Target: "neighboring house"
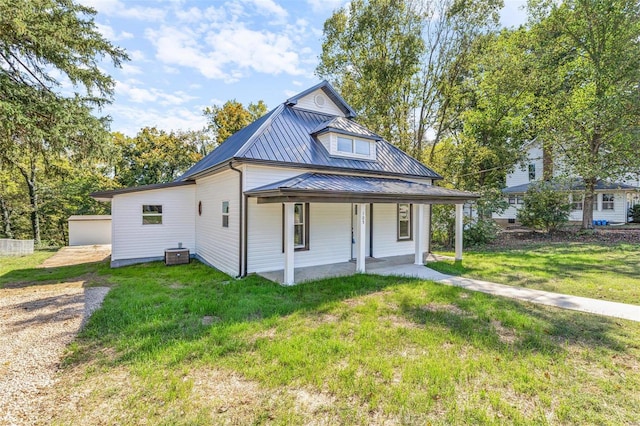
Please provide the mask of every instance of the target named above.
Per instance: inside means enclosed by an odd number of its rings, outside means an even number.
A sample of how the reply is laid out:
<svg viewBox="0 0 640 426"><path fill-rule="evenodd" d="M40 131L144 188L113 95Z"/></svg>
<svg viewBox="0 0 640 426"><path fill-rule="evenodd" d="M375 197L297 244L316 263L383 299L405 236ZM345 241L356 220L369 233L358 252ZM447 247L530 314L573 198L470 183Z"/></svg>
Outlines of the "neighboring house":
<svg viewBox="0 0 640 426"><path fill-rule="evenodd" d="M434 186L441 176L353 120L356 114L327 82L322 82L290 99L230 137L175 182L94 193L94 199L112 202L112 266L161 259L165 249L182 245L200 260L234 276L270 271L283 270L285 285L294 283L294 267L332 264L356 259L356 271L365 272L365 258L415 254L416 263L422 263L428 241L429 208L431 204L455 204L457 214L456 257L462 257L462 207L465 201L477 198L475 194Z"/></svg>
<svg viewBox="0 0 640 426"><path fill-rule="evenodd" d="M637 177L630 176L622 182L608 182L598 181L596 187L596 201L593 208L593 219L615 223L625 223L629 220L628 215L629 206L640 203L640 195ZM506 180L506 188L502 190L509 205L505 213L493 215L494 219L502 225L515 224L517 212L523 205L523 197L531 183L543 180L543 154L540 146L533 144L528 151L527 160L512 173L508 174ZM584 202L584 183L578 179L570 179L569 185L571 189L569 197L572 204L569 220L573 222L581 222ZM562 163L556 159L554 167L554 176L560 176L562 172Z"/></svg>

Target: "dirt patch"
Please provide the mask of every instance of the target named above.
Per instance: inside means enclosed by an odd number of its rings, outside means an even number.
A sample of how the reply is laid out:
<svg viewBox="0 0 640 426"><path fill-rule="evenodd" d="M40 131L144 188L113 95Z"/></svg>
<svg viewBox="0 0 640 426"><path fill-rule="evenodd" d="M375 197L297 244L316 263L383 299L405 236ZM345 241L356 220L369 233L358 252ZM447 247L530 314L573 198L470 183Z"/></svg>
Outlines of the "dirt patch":
<svg viewBox="0 0 640 426"><path fill-rule="evenodd" d="M111 245L94 245L90 246L85 246L63 247L54 255L43 262L39 267L42 268L49 268L74 265L104 261L111 255Z"/></svg>
<svg viewBox="0 0 640 426"><path fill-rule="evenodd" d="M382 321L388 321L394 327L411 329L424 328L424 325L413 322L402 316L396 315L389 315L381 318Z"/></svg>
<svg viewBox="0 0 640 426"><path fill-rule="evenodd" d="M491 319L491 323L501 342L507 344L512 344L516 341L517 337L514 330L510 328L504 327L500 321Z"/></svg>
<svg viewBox="0 0 640 426"><path fill-rule="evenodd" d="M491 244L486 247L489 248L493 247L502 249L509 248L519 249L534 244L555 244L578 243L589 243L612 244L621 243L640 244L640 229L626 228L605 227L596 229L592 232L581 232L577 229L572 228L563 231L559 231L549 235L541 232L536 232L526 229L510 229L500 232L499 237Z"/></svg>
<svg viewBox="0 0 640 426"><path fill-rule="evenodd" d="M468 316L471 314L468 312L463 310L457 306L451 304L447 304L429 303L420 307L421 310L431 312L445 312L450 313L461 316Z"/></svg>

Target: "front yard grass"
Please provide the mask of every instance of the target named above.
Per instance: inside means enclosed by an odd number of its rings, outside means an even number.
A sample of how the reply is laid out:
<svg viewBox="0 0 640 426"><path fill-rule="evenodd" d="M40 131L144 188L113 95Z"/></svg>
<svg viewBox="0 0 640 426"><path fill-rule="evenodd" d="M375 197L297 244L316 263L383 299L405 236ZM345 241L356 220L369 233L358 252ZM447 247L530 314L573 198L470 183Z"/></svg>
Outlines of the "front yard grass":
<svg viewBox="0 0 640 426"><path fill-rule="evenodd" d="M496 249L465 252L462 263L450 261L429 262L429 267L447 274L458 275L510 285L625 303L640 305L640 245L624 244L605 245L591 244L568 243L566 244L540 245L518 249Z"/></svg>
<svg viewBox="0 0 640 426"><path fill-rule="evenodd" d="M45 403L55 424L460 424L617 424L632 423L640 417L640 324L523 303L418 280L362 275L324 280L285 288L255 276L239 281L195 261L189 265L168 267L155 263L111 270L105 265L94 265L95 273L113 285L101 309L95 313L77 340L69 347L59 379Z"/></svg>

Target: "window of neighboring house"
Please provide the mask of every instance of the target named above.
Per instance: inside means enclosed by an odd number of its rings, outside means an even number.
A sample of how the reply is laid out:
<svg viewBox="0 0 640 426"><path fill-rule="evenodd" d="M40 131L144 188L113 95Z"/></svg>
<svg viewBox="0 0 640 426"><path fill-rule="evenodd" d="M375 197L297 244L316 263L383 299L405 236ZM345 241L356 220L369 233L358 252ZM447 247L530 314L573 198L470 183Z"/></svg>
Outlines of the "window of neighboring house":
<svg viewBox="0 0 640 426"><path fill-rule="evenodd" d="M514 218L508 218L508 223L510 224L514 224L516 223L516 219Z"/></svg>
<svg viewBox="0 0 640 426"><path fill-rule="evenodd" d="M412 204L402 203L397 205L397 240L411 240L412 236L411 234L412 224Z"/></svg>
<svg viewBox="0 0 640 426"><path fill-rule="evenodd" d="M614 210L614 194L603 194L602 197L602 210Z"/></svg>
<svg viewBox="0 0 640 426"><path fill-rule="evenodd" d="M142 205L142 224L145 225L162 224L162 205Z"/></svg>
<svg viewBox="0 0 640 426"><path fill-rule="evenodd" d="M524 197L522 196L517 196L517 204L520 205L524 204Z"/></svg>
<svg viewBox="0 0 640 426"><path fill-rule="evenodd" d="M528 176L530 181L532 181L536 179L536 175L535 164L534 165L533 163L528 165Z"/></svg>
<svg viewBox="0 0 640 426"><path fill-rule="evenodd" d="M571 200L572 198L571 205L571 209L577 211L582 211L583 209L583 200L582 196L574 195L572 195Z"/></svg>
<svg viewBox="0 0 640 426"><path fill-rule="evenodd" d="M367 156L371 156L371 142L363 140L339 136L337 139L337 150L342 153L363 155Z"/></svg>
<svg viewBox="0 0 640 426"><path fill-rule="evenodd" d="M223 201L222 204L222 227L228 228L229 226L229 201Z"/></svg>
<svg viewBox="0 0 640 426"><path fill-rule="evenodd" d="M517 197L514 195L510 195L508 198L508 203L511 205L515 205Z"/></svg>
<svg viewBox="0 0 640 426"><path fill-rule="evenodd" d="M593 203L593 211L597 211L598 209L598 199L599 195L598 194L594 194Z"/></svg>
<svg viewBox="0 0 640 426"><path fill-rule="evenodd" d="M294 250L297 251L309 250L309 203L294 203ZM283 214L282 219L283 225L282 246L282 250L284 253L284 204L283 206Z"/></svg>

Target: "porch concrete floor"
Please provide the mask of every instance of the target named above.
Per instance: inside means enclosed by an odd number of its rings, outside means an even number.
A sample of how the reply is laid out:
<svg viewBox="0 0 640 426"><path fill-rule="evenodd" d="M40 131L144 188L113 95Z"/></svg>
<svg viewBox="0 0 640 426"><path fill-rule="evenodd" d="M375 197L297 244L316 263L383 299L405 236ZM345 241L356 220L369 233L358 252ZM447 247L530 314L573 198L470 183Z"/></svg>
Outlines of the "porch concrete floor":
<svg viewBox="0 0 640 426"><path fill-rule="evenodd" d="M383 275L408 275L422 278L435 280L448 277L421 265L413 265L414 259L414 254L409 255L405 255L382 258L366 257L365 268L367 273ZM347 276L355 274L356 266L355 260L346 262L325 265L295 268L294 275L296 284L327 278L342 276ZM257 274L267 279L282 284L284 279L284 270L276 270L276 271L264 272ZM416 274L407 274L407 267L415 266L416 270ZM426 261L432 261L436 259L430 253ZM429 276L433 272L433 277ZM425 273L429 275L425 277Z"/></svg>

